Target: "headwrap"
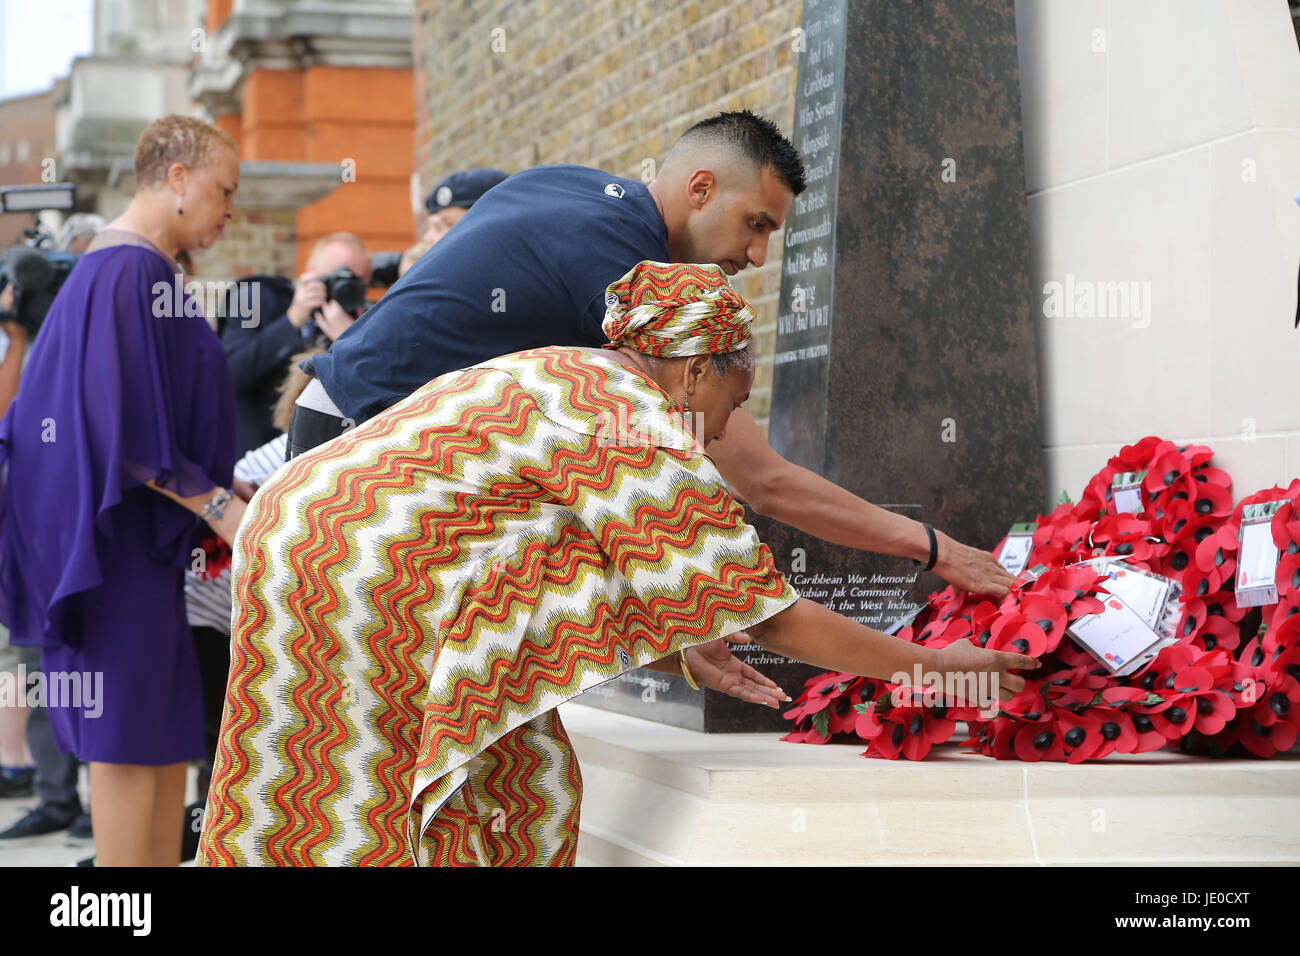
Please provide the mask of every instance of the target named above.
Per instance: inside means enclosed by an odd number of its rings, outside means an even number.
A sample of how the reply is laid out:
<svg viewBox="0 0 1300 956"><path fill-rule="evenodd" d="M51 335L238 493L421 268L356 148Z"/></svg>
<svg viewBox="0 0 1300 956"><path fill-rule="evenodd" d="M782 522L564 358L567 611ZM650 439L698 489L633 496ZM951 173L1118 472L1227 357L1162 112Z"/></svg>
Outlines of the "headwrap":
<svg viewBox="0 0 1300 956"><path fill-rule="evenodd" d="M733 290L724 271L716 264L666 264L647 260L637 264L627 274L609 286L606 295L606 315L602 328L610 340L606 348L630 347L643 354L660 357L677 357L738 351L750 343L753 312L746 300Z"/></svg>

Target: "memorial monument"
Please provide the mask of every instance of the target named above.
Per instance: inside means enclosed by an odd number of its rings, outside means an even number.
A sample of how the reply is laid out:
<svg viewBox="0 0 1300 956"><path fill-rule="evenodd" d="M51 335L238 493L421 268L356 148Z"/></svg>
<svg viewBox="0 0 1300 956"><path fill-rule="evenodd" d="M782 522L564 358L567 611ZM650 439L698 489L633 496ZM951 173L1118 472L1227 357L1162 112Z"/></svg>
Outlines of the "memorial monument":
<svg viewBox="0 0 1300 956"><path fill-rule="evenodd" d="M867 500L928 522L969 545L991 548L1013 522L1032 516L1046 505L1039 421L1036 332L1028 276L1028 241L1014 7L1012 0L969 0L960 4L922 5L887 0L806 0L794 47L799 51L792 140L806 163L807 185L786 219L768 440L779 453ZM866 625L885 630L944 583L934 574L919 575L912 562L834 545L753 514L751 520L798 592ZM681 677L639 668L585 694L582 703L710 733L787 729L780 713L710 691L693 692ZM734 651L796 696L816 669L742 643Z"/></svg>

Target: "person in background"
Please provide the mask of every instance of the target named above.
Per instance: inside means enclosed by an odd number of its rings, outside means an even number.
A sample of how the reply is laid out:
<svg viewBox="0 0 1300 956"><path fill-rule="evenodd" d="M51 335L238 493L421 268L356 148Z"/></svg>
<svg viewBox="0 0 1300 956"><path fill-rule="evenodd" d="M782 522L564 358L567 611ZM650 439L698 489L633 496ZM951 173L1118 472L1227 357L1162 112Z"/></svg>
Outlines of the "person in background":
<svg viewBox="0 0 1300 956"><path fill-rule="evenodd" d="M427 242L420 241L407 248L402 254L399 262L398 273L399 278L405 274L419 259L422 255L428 251L431 247Z"/></svg>
<svg viewBox="0 0 1300 956"><path fill-rule="evenodd" d="M182 842L182 861L195 857L218 738L229 670L232 608L231 569L229 564L214 576L191 569L184 579L187 616L198 652L202 681L206 758L197 778L198 800L186 807L186 824ZM273 414L273 423L280 433L265 444L244 454L234 467L235 482L246 482L249 497L285 460L286 433L295 401L309 379L295 364L324 350L314 347L292 357Z"/></svg>
<svg viewBox="0 0 1300 956"><path fill-rule="evenodd" d="M272 408L290 356L312 343L321 334L332 342L355 320L337 302L327 301L325 285L320 279L345 266L368 284L372 268L369 253L363 241L349 232L331 233L317 241L296 284L277 276L252 276L239 282L252 284L256 298L253 317L237 315L238 310L228 307L221 338L236 390L238 423L237 451L241 455L275 438L277 433L272 421Z"/></svg>
<svg viewBox="0 0 1300 956"><path fill-rule="evenodd" d="M55 247L60 251L79 255L84 253L97 234L104 229L106 220L101 216L91 213L76 213L69 217L60 228L55 240Z"/></svg>
<svg viewBox="0 0 1300 956"><path fill-rule="evenodd" d="M492 168L474 168L453 173L438 183L425 199L425 206L428 212L421 241L426 247L432 247L448 232L483 195L508 177L508 173Z"/></svg>
<svg viewBox="0 0 1300 956"><path fill-rule="evenodd" d="M98 864L174 866L179 862L187 765L204 757L200 675L183 599L183 574L208 529L230 542L245 506L229 489L235 457L234 393L219 339L191 301L174 299L178 269L170 251L211 247L233 215L240 170L234 142L219 128L190 117L171 115L154 122L141 134L133 157L138 189L125 212L94 239L59 291L32 350L17 395L0 424L0 616L17 644L40 648L49 686L78 684L84 692L46 701L59 748L88 763Z"/></svg>
<svg viewBox="0 0 1300 956"><path fill-rule="evenodd" d="M451 174L439 183L426 198L425 205L429 213L424 234L420 242L405 251L399 264L399 282L392 287L399 287L401 278L462 219L468 210L490 190L509 177L504 171L488 168L476 168ZM298 390L299 400L289 427L291 439L285 457L290 457L307 447L336 436L346 429L346 422L340 423L342 415L317 380L311 378L306 387ZM294 444L292 437L295 431L313 444L301 446Z"/></svg>

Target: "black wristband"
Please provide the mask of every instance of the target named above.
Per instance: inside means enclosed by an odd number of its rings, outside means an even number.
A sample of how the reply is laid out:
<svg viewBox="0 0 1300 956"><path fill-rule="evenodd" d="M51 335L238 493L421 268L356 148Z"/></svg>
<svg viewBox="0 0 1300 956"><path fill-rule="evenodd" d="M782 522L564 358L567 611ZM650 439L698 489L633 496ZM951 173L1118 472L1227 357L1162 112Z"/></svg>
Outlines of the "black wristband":
<svg viewBox="0 0 1300 956"><path fill-rule="evenodd" d="M918 561L913 562L923 572L932 570L936 564L938 555L937 538L933 528L930 524L922 522L923 526L928 534L930 550L928 563L923 565Z"/></svg>

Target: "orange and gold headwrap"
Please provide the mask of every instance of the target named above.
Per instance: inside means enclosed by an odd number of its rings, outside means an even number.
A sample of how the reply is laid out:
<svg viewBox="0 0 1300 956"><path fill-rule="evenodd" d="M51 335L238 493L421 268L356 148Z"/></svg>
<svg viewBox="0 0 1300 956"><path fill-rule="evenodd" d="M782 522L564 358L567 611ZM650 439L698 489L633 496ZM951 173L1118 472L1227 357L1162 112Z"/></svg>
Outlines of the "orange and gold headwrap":
<svg viewBox="0 0 1300 956"><path fill-rule="evenodd" d="M732 289L723 270L715 264L668 264L644 260L606 290L606 315L602 328L610 340L606 348L628 346L647 356L670 357L726 353L740 350L750 342L753 312L746 300Z"/></svg>

